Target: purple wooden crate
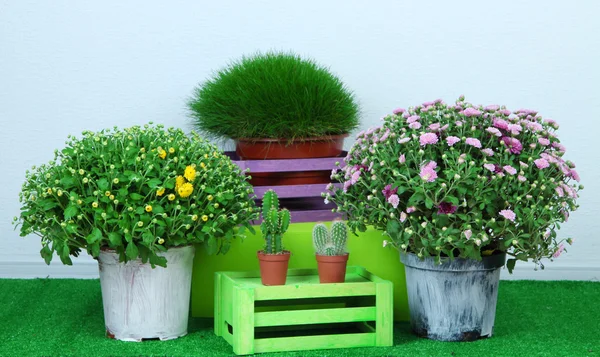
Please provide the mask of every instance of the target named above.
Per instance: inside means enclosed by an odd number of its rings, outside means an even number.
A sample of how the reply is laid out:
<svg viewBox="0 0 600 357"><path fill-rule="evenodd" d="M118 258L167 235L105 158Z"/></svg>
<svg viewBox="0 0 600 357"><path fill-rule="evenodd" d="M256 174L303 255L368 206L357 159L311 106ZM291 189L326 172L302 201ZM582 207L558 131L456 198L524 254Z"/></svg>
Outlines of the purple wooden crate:
<svg viewBox="0 0 600 357"><path fill-rule="evenodd" d="M256 172L264 173L271 172L282 172L305 171L314 171L331 170L335 167L335 163L338 162L343 166L345 162L343 160L347 153L345 150L338 157L303 159L286 159L264 160L240 160L239 156L234 152L226 152L225 154L231 158L233 162L243 170L249 168L251 173Z"/></svg>

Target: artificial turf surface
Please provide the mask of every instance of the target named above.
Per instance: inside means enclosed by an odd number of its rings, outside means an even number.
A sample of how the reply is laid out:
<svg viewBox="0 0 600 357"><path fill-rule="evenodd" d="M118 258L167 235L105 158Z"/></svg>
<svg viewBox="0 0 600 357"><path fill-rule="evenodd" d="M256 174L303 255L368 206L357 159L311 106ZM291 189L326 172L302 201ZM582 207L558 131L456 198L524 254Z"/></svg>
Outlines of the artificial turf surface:
<svg viewBox="0 0 600 357"><path fill-rule="evenodd" d="M139 343L112 340L105 337L100 285L98 280L46 279L25 280L0 279L0 356L177 356L233 356L232 348L221 338L214 336L211 319L190 319L189 335L170 341L146 341ZM262 354L261 356L477 356L600 356L600 282L546 281L501 281L494 336L489 339L466 343L437 342L412 336L408 322L394 325L394 347L364 348L291 352Z"/></svg>

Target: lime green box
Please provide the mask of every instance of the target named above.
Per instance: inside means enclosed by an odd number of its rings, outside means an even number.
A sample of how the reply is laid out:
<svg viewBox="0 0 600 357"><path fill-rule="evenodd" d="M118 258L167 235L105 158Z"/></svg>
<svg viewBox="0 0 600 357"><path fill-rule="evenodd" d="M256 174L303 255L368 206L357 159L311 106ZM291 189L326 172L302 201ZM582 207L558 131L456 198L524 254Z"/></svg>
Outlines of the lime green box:
<svg viewBox="0 0 600 357"><path fill-rule="evenodd" d="M259 271L237 272L217 272L215 280L215 334L224 338L233 348L234 353L239 354L356 347L393 346L392 283L380 278L360 267L348 266L345 283L320 284L317 269L289 269L286 285L274 286L262 286Z"/></svg>
<svg viewBox="0 0 600 357"><path fill-rule="evenodd" d="M213 317L214 311L214 276L217 271L249 271L258 270L259 266L256 254L262 247L264 242L257 226L257 231L256 235L249 234L245 240L235 240L228 254L209 256L202 246L197 250L194 262L193 272L191 309L193 317ZM404 267L400 262L398 252L391 248L383 248L384 238L379 230L370 229L356 237L351 235L348 241L349 260L348 265L360 266L379 277L392 282L394 286L394 321L405 321L409 319ZM315 223L293 223L284 236L283 243L286 249L292 252L288 268L316 269L317 265L312 240L312 229Z"/></svg>

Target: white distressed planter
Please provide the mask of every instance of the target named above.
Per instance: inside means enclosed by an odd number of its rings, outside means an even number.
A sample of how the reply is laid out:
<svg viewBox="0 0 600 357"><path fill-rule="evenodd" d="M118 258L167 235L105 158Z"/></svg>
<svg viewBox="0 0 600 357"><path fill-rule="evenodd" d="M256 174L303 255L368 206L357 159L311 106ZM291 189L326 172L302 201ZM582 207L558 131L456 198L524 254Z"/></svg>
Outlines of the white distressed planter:
<svg viewBox="0 0 600 357"><path fill-rule="evenodd" d="M421 261L415 254L400 253L400 259L405 265L406 279L411 325L413 332L422 337L443 341L469 341L491 336L494 324L500 272L500 268L505 264L506 254L484 257L482 261L467 259L461 259L447 260L440 265L435 263L435 259L430 256Z"/></svg>
<svg viewBox="0 0 600 357"><path fill-rule="evenodd" d="M162 340L174 339L187 334L192 268L195 249L192 245L170 249L161 255L167 259L167 269L157 266L153 269L149 263L143 264L138 260L125 263L119 262L118 254L112 251L101 251L98 260L106 329L109 336L119 340L128 341L138 341L155 338Z"/></svg>

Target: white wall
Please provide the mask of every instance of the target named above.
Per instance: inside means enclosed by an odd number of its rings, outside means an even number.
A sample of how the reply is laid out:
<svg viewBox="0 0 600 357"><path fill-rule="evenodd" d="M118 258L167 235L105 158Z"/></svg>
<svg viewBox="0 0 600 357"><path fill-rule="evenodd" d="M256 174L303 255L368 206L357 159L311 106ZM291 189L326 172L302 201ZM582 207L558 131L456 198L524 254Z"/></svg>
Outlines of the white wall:
<svg viewBox="0 0 600 357"><path fill-rule="evenodd" d="M600 279L599 247L600 167L597 163L597 144L600 131L600 89L600 29L598 1L447 1L328 1L322 0L286 1L95 1L22 1L0 2L0 184L0 277L62 276L96 276L95 262L81 257L75 267L45 266L39 256L39 241L34 237L20 238L9 222L19 211L18 194L26 168L50 160L54 149L62 147L67 135L118 125L122 127L154 121L189 129L183 102L196 84L232 59L259 50L292 49L330 66L356 93L364 110L363 128L376 124L379 118L396 107L413 105L440 97L450 103L463 93L474 103L505 104L512 108L533 108L561 123L560 137L568 149L568 157L577 163L586 188L582 193L581 206L560 234L577 238L574 246L544 272L533 272L531 267L521 263L515 278L562 279Z"/></svg>

